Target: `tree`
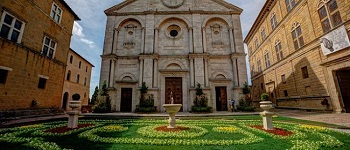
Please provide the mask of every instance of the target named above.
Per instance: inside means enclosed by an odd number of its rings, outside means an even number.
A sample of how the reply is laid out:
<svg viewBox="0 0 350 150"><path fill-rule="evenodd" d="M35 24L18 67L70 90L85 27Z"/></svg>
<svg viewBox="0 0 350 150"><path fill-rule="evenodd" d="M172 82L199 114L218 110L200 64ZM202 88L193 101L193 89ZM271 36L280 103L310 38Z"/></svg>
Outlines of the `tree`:
<svg viewBox="0 0 350 150"><path fill-rule="evenodd" d="M203 95L204 94L200 83L197 83L196 91L196 95L199 96Z"/></svg>
<svg viewBox="0 0 350 150"><path fill-rule="evenodd" d="M106 80L105 80L102 87L101 92L101 96L107 96L108 94L107 87Z"/></svg>
<svg viewBox="0 0 350 150"><path fill-rule="evenodd" d="M97 100L98 94L98 92L99 90L97 85L95 88L95 90L91 98L91 102L89 103L94 104L95 104Z"/></svg>
<svg viewBox="0 0 350 150"><path fill-rule="evenodd" d="M246 94L244 95L250 94L251 90L247 82L244 83L243 94Z"/></svg>

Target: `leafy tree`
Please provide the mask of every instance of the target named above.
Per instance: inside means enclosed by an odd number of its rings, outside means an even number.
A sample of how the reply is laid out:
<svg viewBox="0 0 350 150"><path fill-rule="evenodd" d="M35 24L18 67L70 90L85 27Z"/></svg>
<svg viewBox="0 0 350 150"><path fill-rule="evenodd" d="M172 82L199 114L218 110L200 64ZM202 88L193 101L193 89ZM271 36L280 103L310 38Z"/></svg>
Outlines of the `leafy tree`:
<svg viewBox="0 0 350 150"><path fill-rule="evenodd" d="M156 111L156 107L154 105L154 99L153 95L152 95L147 98L145 98L146 93L147 95L148 89L148 88L145 82L143 82L141 88L139 90L141 94L140 99L139 97L140 103L140 104L136 106L136 110L134 111L139 112L154 112Z"/></svg>
<svg viewBox="0 0 350 150"><path fill-rule="evenodd" d="M244 95L250 94L251 90L247 82L244 83L243 94L246 94Z"/></svg>
<svg viewBox="0 0 350 150"><path fill-rule="evenodd" d="M99 90L97 85L95 88L95 90L91 98L91 104L95 104L97 100L98 94L98 92Z"/></svg>
<svg viewBox="0 0 350 150"><path fill-rule="evenodd" d="M194 105L192 107L192 111L195 112L209 112L213 109L212 108L208 106L208 99L205 95L202 88L200 83L197 83L196 92L196 97L194 101Z"/></svg>
<svg viewBox="0 0 350 150"><path fill-rule="evenodd" d="M101 96L107 96L108 94L107 87L106 80L105 80L102 87Z"/></svg>

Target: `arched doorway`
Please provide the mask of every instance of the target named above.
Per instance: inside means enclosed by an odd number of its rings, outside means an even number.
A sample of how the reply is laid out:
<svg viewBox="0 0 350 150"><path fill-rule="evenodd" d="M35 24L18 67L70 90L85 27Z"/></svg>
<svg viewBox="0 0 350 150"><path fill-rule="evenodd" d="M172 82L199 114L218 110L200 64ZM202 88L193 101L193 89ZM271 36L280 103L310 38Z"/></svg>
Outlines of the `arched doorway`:
<svg viewBox="0 0 350 150"><path fill-rule="evenodd" d="M62 108L62 109L66 110L67 103L69 95L68 92L65 92L63 97Z"/></svg>

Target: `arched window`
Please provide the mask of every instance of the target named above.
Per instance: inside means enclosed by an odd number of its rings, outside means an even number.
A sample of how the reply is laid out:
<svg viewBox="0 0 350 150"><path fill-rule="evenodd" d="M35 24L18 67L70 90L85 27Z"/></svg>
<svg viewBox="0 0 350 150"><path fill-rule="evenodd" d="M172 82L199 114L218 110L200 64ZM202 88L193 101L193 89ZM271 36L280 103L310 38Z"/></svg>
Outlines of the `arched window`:
<svg viewBox="0 0 350 150"><path fill-rule="evenodd" d="M81 61L79 61L79 68L81 68Z"/></svg>
<svg viewBox="0 0 350 150"><path fill-rule="evenodd" d="M257 50L259 46L258 39L256 37L254 42L256 49Z"/></svg>
<svg viewBox="0 0 350 150"><path fill-rule="evenodd" d="M287 11L289 12L296 4L296 1L294 0L286 0Z"/></svg>
<svg viewBox="0 0 350 150"><path fill-rule="evenodd" d="M341 16L338 8L337 1L335 0L321 0L321 1L318 6L318 11L320 19L322 26L324 32L326 32L337 26L341 24L342 22Z"/></svg>
<svg viewBox="0 0 350 150"><path fill-rule="evenodd" d="M302 31L300 24L297 22L296 21L293 25L292 32L291 31L292 35L294 46L296 50L302 47L303 45L304 47L304 42L303 38Z"/></svg>
<svg viewBox="0 0 350 150"><path fill-rule="evenodd" d="M70 64L74 63L73 62L73 56L71 54L70 59Z"/></svg>
<svg viewBox="0 0 350 150"><path fill-rule="evenodd" d="M266 39L266 36L265 29L264 27L261 31L261 33L262 41Z"/></svg>
<svg viewBox="0 0 350 150"><path fill-rule="evenodd" d="M66 80L70 81L71 71L69 70L67 74Z"/></svg>
<svg viewBox="0 0 350 150"><path fill-rule="evenodd" d="M87 78L85 76L84 82L84 86L86 86L87 80Z"/></svg>
<svg viewBox="0 0 350 150"><path fill-rule="evenodd" d="M271 23L272 29L275 29L276 28L278 24L276 15L274 12L271 17Z"/></svg>
<svg viewBox="0 0 350 150"><path fill-rule="evenodd" d="M278 62L279 61L283 59L283 54L281 42L278 40L275 42L275 48Z"/></svg>
<svg viewBox="0 0 350 150"><path fill-rule="evenodd" d="M80 83L79 82L80 75L78 74L76 79L76 83Z"/></svg>
<svg viewBox="0 0 350 150"><path fill-rule="evenodd" d="M271 64L270 63L269 53L266 49L265 55L264 53L265 63L266 68L270 67Z"/></svg>

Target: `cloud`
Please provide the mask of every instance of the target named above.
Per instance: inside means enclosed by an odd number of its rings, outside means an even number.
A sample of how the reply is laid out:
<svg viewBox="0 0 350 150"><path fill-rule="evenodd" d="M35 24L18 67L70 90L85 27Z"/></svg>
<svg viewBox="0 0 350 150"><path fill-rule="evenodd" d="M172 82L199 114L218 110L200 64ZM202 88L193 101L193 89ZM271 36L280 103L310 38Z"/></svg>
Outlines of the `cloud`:
<svg viewBox="0 0 350 150"><path fill-rule="evenodd" d="M74 22L73 30L72 33L73 31L73 36L76 36L79 40L80 41L86 44L91 48L94 48L95 46L95 42L91 40L87 39L83 31L83 27L79 24L80 23Z"/></svg>

